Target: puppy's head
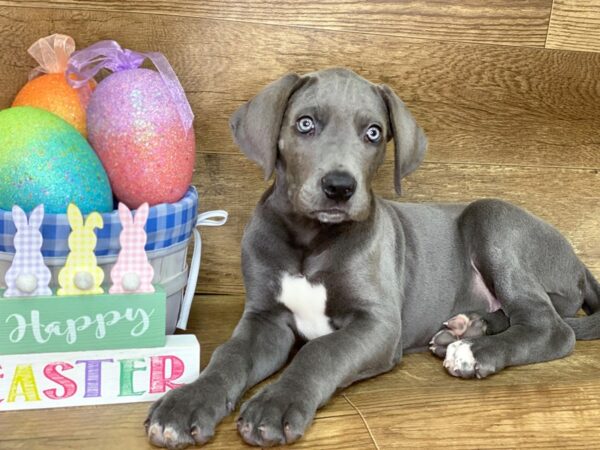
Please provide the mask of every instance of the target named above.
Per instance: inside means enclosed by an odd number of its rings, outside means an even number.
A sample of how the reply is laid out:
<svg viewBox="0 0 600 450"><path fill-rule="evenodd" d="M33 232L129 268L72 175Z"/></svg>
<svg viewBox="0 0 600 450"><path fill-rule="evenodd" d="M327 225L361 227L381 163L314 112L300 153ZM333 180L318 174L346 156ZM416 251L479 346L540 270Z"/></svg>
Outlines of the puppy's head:
<svg viewBox="0 0 600 450"><path fill-rule="evenodd" d="M267 180L277 168L277 177L283 177L290 202L296 212L324 223L337 223L350 220L359 221L368 218L371 202L371 181L384 158L386 143L394 138L395 156L395 186L397 194L401 193L401 179L416 169L423 159L427 144L425 135L403 103L390 88L384 85L374 85L351 71L343 69L329 69L301 76L290 74L268 85L265 89L235 112L230 121L235 141L246 155L263 168Z"/></svg>

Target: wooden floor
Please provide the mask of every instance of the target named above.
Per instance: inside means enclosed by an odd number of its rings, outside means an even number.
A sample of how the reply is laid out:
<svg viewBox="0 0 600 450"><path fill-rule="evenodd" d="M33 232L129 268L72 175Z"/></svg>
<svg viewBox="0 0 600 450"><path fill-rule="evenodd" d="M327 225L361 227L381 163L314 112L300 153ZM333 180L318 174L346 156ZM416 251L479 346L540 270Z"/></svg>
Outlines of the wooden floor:
<svg viewBox="0 0 600 450"><path fill-rule="evenodd" d="M200 190L200 209L227 209L231 218L225 227L203 230L203 265L189 331L200 336L203 366L214 348L229 336L242 310L243 286L240 271L240 241L244 226L265 185L258 169L241 155L230 137L227 121L232 112L269 82L290 71L301 73L331 66L346 66L377 83L387 83L403 98L429 136L430 147L423 166L406 180L404 201L464 202L483 197L500 197L527 208L559 228L596 275L600 276L600 57L600 8L598 0L368 0L136 0L0 0L0 109L8 107L34 65L25 51L36 39L57 32L73 35L80 48L102 39L114 39L132 50L164 52L178 74L196 115L197 167L193 180ZM408 355L395 371L351 387L320 411L314 424L296 448L324 449L415 448L600 448L600 342L578 343L574 355L560 361L510 369L483 381L457 380L445 374L440 361L427 354ZM147 404L44 411L0 413L0 449L147 448L142 425ZM219 426L214 440L206 448L243 448L231 417ZM391 152L377 177L374 191L387 198L394 198Z"/></svg>
<svg viewBox="0 0 600 450"><path fill-rule="evenodd" d="M510 369L484 380L460 380L447 375L438 359L426 353L407 355L400 366L389 373L354 385L334 397L330 403L318 412L316 420L303 439L292 447L306 449L356 449L425 448L429 449L520 448L600 448L597 426L600 421L600 342L578 342L574 354L562 360ZM152 448L146 441L142 424L149 404L132 404L104 407L92 407L0 413L0 449L135 449ZM243 299L237 296L199 296L195 302L189 331L197 334L202 344L202 365L206 364L214 348L229 336L242 311ZM235 416L231 416L218 426L215 437L205 449L225 449L248 448L240 439L235 428Z"/></svg>

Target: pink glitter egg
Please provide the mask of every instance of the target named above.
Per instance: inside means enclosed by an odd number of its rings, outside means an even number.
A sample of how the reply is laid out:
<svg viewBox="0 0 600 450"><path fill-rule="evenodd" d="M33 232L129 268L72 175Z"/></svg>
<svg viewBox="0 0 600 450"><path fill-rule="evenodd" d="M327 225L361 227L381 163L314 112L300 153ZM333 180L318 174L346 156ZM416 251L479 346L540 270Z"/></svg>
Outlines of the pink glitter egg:
<svg viewBox="0 0 600 450"><path fill-rule="evenodd" d="M195 159L195 139L193 129L187 130L183 126L176 106L160 74L153 70L139 68L115 72L100 82L91 97L87 112L87 124L88 138L107 172L113 191L117 198L131 208L136 208L146 201L151 205L176 202L183 197L191 183Z"/></svg>

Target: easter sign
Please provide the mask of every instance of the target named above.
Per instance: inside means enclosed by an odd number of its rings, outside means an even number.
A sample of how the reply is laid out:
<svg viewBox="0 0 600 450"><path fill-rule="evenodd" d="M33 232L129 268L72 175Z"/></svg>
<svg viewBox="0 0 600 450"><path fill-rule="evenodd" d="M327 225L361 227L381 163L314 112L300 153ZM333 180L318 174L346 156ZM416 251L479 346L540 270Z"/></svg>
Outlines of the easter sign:
<svg viewBox="0 0 600 450"><path fill-rule="evenodd" d="M48 353L36 355L20 355L0 356L0 412L11 410L51 408L73 406L138 402L156 400L168 391L195 380L199 374L200 347L194 335L176 335L166 337L166 346L155 348L56 353Z"/></svg>
<svg viewBox="0 0 600 450"><path fill-rule="evenodd" d="M158 286L155 293L137 294L101 294L89 297L84 300L76 296L46 296L10 298L0 298L0 354L13 354L32 353L140 347L159 347L165 344L165 292Z"/></svg>

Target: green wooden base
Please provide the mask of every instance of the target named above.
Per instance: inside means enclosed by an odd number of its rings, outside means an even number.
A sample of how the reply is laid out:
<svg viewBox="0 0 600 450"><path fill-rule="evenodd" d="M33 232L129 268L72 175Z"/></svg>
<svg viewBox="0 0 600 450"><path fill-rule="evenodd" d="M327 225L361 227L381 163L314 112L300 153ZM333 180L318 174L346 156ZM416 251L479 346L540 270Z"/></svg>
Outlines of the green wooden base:
<svg viewBox="0 0 600 450"><path fill-rule="evenodd" d="M166 297L163 288L156 286L156 292L141 294L107 294L76 296L52 296L0 298L0 355L54 352L100 350L109 349L162 347L165 343Z"/></svg>

